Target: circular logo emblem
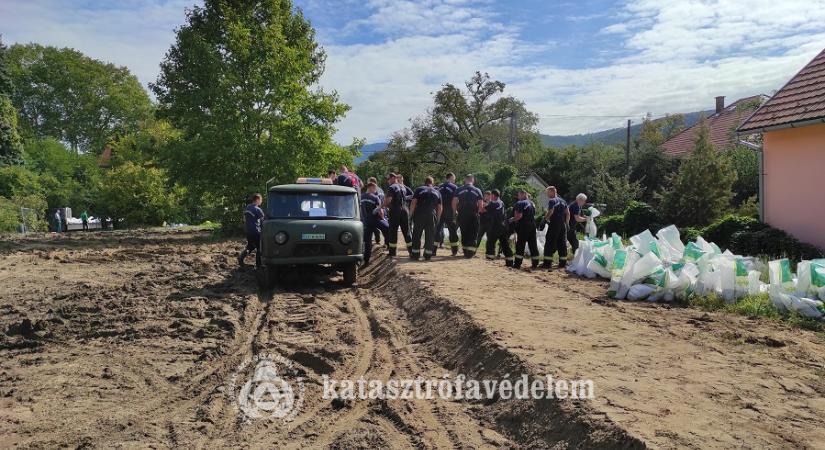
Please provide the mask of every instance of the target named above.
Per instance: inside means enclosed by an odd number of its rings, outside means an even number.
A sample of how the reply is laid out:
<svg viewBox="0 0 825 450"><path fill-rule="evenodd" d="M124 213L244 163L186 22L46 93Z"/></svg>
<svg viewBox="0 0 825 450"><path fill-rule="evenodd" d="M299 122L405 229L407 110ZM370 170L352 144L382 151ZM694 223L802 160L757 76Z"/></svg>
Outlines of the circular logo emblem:
<svg viewBox="0 0 825 450"><path fill-rule="evenodd" d="M280 419L286 422L292 420L300 410L303 402L304 387L303 382L292 362L278 355L263 354L244 361L236 370L231 378L227 392L233 400L240 414L247 420L265 418Z"/></svg>

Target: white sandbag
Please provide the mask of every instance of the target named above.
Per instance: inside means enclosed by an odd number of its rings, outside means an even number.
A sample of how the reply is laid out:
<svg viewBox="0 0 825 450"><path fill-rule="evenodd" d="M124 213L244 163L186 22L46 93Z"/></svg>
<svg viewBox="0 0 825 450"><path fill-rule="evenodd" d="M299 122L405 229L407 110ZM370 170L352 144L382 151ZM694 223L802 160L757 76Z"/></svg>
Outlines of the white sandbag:
<svg viewBox="0 0 825 450"><path fill-rule="evenodd" d="M594 278L597 274L588 268L589 261L593 258L593 253L592 249L593 245L593 240L586 239L581 242L572 262L568 266L568 270L580 276L583 276L589 278Z"/></svg>
<svg viewBox="0 0 825 450"><path fill-rule="evenodd" d="M763 285L765 284L760 281L761 276L761 272L754 270L748 272L748 292L747 290L748 295L756 295L764 291Z"/></svg>
<svg viewBox="0 0 825 450"><path fill-rule="evenodd" d="M656 244L656 241L652 234L649 230L645 230L638 234L631 237L630 240L632 244L643 257L645 255L652 250ZM656 246L657 251L658 253L658 247Z"/></svg>
<svg viewBox="0 0 825 450"><path fill-rule="evenodd" d="M669 263L674 263L682 259L685 247L680 238L680 234L678 230L673 224L660 230L656 234L659 248L662 253L662 260Z"/></svg>
<svg viewBox="0 0 825 450"><path fill-rule="evenodd" d="M611 278L611 263L602 253L594 252L593 258L587 263L587 268L595 274L604 278Z"/></svg>
<svg viewBox="0 0 825 450"><path fill-rule="evenodd" d="M644 284L638 284L631 286L626 297L630 300L634 300L634 301L646 299L656 290L655 286Z"/></svg>
<svg viewBox="0 0 825 450"><path fill-rule="evenodd" d="M633 260L638 259L638 253L632 250L622 249L615 250L611 274L611 281L608 290L608 296L615 298L624 298L618 296L621 285L621 281L626 271L627 271L628 263L632 264ZM637 256L629 256L632 254Z"/></svg>
<svg viewBox="0 0 825 450"><path fill-rule="evenodd" d="M797 296L802 297L818 298L822 299L820 292L825 285L825 259L818 259L810 261L801 261L797 266L797 270L798 278L795 292Z"/></svg>
<svg viewBox="0 0 825 450"><path fill-rule="evenodd" d="M600 215L600 211L593 207L589 208L590 212L590 216L587 216L587 220L585 228L585 233L590 237L595 238L597 235L597 228L595 222L595 218Z"/></svg>
<svg viewBox="0 0 825 450"><path fill-rule="evenodd" d="M825 304L820 301L807 298L801 298L794 295L778 292L773 292L770 297L774 306L783 311L792 311L797 313L804 317L817 319L821 319L825 313Z"/></svg>
<svg viewBox="0 0 825 450"><path fill-rule="evenodd" d="M735 261L728 257L720 257L715 266L715 271L718 272L719 281L719 285L721 293L721 297L729 304L734 302L736 298L735 292L736 282Z"/></svg>
<svg viewBox="0 0 825 450"><path fill-rule="evenodd" d="M796 289L796 283L793 278L793 274L790 268L790 260L786 259L775 260L769 262L769 275L771 292L782 293L794 293Z"/></svg>
<svg viewBox="0 0 825 450"><path fill-rule="evenodd" d="M621 280L619 289L617 293L618 298L624 298L627 294L630 288L658 270L663 270L660 259L653 253L649 252L635 261L628 267ZM630 252L630 256L637 252Z"/></svg>
<svg viewBox="0 0 825 450"><path fill-rule="evenodd" d="M538 247L540 253L542 248L544 248L546 240L546 228L536 232L537 249ZM533 256L538 256L536 255L530 255Z"/></svg>

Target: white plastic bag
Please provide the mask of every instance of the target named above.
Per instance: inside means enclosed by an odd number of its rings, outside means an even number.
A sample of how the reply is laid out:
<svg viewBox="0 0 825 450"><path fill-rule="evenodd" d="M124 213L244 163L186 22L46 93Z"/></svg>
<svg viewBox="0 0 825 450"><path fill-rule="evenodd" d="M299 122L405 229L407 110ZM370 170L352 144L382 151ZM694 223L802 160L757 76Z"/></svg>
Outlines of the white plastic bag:
<svg viewBox="0 0 825 450"><path fill-rule="evenodd" d="M631 287L628 292L627 297L630 300L640 300L647 299L650 295L656 291L656 287L651 285L643 284L636 284Z"/></svg>

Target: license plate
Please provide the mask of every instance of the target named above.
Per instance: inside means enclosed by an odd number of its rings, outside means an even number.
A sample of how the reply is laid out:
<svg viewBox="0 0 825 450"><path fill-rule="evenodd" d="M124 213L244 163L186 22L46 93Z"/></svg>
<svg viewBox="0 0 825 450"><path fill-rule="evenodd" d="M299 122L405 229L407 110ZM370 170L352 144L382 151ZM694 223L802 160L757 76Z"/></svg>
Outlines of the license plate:
<svg viewBox="0 0 825 450"><path fill-rule="evenodd" d="M326 239L325 234L317 233L306 233L301 235L301 239L304 240L324 240Z"/></svg>

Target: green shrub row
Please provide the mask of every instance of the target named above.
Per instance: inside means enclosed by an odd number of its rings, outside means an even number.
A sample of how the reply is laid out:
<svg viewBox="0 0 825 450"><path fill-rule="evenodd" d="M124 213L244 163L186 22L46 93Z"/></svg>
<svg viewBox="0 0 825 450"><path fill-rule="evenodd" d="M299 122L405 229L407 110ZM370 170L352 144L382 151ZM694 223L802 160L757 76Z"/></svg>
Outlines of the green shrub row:
<svg viewBox="0 0 825 450"><path fill-rule="evenodd" d="M733 253L752 256L763 256L771 258L788 258L795 261L825 257L823 250L800 241L783 231L772 227L752 217L728 214L702 229L692 228L680 228L683 241L694 241L699 235L708 241L716 243L721 249L730 249ZM643 202L632 202L623 214L599 217L597 223L600 233L610 234L614 232L624 237L635 235L647 229L654 233L662 228L661 219L653 208Z"/></svg>

